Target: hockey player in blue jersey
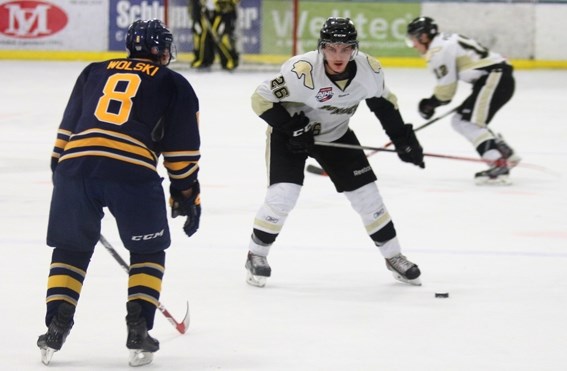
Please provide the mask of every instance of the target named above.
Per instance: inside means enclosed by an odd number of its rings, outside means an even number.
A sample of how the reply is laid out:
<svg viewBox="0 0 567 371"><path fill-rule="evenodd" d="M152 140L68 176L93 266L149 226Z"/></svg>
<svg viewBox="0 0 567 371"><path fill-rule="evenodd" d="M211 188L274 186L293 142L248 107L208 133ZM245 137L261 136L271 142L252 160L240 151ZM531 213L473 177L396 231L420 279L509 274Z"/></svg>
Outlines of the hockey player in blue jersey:
<svg viewBox="0 0 567 371"><path fill-rule="evenodd" d="M187 216L183 228L189 237L199 228L200 210L200 189L198 178L200 153L199 114L199 101L190 83L181 75L166 67L175 56L174 37L160 20L136 20L129 27L126 40L129 57L89 64L77 79L60 124L52 156L53 187L46 243L53 248L47 287L45 321L48 331L39 337L37 344L42 352L42 362L48 365L54 352L60 350L74 323L73 318L92 254L99 239L105 207L114 216L122 242L130 254L130 263L126 311L127 337L126 346L130 351L130 365L137 366L150 363L160 343L147 333L153 326L165 268L165 251L171 243L167 217L166 201L161 178L157 171L158 160L161 154L170 180L170 203L173 216Z"/></svg>

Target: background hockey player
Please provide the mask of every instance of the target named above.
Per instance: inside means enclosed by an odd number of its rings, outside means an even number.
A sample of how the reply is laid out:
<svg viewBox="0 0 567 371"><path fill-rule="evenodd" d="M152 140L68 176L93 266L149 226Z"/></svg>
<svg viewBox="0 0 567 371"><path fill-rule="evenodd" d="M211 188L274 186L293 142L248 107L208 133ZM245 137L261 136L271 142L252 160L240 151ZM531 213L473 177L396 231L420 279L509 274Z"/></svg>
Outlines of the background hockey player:
<svg viewBox="0 0 567 371"><path fill-rule="evenodd" d="M203 70L208 70L214 62L216 54L219 56L221 67L226 70L231 71L237 68L239 64L239 53L237 49L236 24L237 18L237 6L240 0L189 0L189 10L193 23L192 29L194 49L193 48L194 59L191 64L192 67Z"/></svg>
<svg viewBox="0 0 567 371"><path fill-rule="evenodd" d="M512 66L499 54L489 50L474 40L458 34L449 34L439 33L437 23L431 17L418 17L407 25L408 44L425 56L429 69L438 78L432 97L420 100L418 109L422 117L429 119L434 115L436 107L450 103L456 93L459 80L472 84L472 93L462 102L452 120L452 127L471 143L482 158L489 163L489 169L476 173L475 180L478 184L487 183L507 183L510 169L521 160L503 139L488 129L488 125L498 110L510 100L514 93L515 85Z"/></svg>
<svg viewBox="0 0 567 371"><path fill-rule="evenodd" d="M54 352L60 350L74 323L73 318L92 254L99 239L105 206L115 218L122 242L130 253L126 324L128 328L126 346L130 351L130 365L135 366L150 363L160 343L147 333L153 326L165 268L165 250L171 245L162 179L156 170L158 159L161 153L170 179L172 216L186 215L184 230L189 237L198 230L200 215L200 189L198 180L200 140L198 125L199 103L193 88L183 76L165 67L176 56L172 33L158 20L136 21L128 29L126 43L129 54L127 59L115 59L88 65L78 77L60 124L52 158L53 180L54 184L48 225L47 244L53 247L46 298L47 307L45 321L48 329L37 341L45 364L49 363Z"/></svg>
<svg viewBox="0 0 567 371"><path fill-rule="evenodd" d="M279 74L272 79L263 82L252 95L252 106L255 112L269 124L267 151L269 183L264 203L260 208L255 218L246 262L247 282L262 287L271 273L267 258L269 252L299 196L304 180L304 168L308 156L316 159L329 176L337 191L345 194L354 209L360 216L369 236L382 253L388 269L394 272L396 278L405 282L419 285L420 269L402 254L394 225L375 183L376 177L363 151L314 145L314 140L318 141L359 145L356 135L349 127L349 122L361 101L365 100L394 144L401 160L423 167L423 151L410 125L404 123L396 104L396 98L385 85L383 69L377 60L358 51L357 32L353 23L347 18L328 18L321 29L318 50L294 57L283 64Z"/></svg>

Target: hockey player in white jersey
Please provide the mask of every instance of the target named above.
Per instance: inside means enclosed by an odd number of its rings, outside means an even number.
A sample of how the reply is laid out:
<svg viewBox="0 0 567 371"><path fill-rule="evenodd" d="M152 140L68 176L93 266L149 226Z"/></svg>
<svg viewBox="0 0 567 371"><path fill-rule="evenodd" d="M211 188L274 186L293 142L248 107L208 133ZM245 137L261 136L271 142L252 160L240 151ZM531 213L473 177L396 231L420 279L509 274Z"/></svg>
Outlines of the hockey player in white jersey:
<svg viewBox="0 0 567 371"><path fill-rule="evenodd" d="M357 33L353 22L346 18L330 17L320 31L320 38L317 50L293 57L283 64L279 74L259 85L252 97L252 109L268 124L267 161L269 184L264 202L255 216L246 264L248 284L263 287L271 273L267 257L290 212L295 206L303 184L306 159L312 156L329 176L337 191L345 194L354 209L360 216L368 234L385 259L386 266L398 280L420 286L418 266L407 259L402 253L393 222L384 204L376 184L376 177L363 151L315 145L315 141L360 145L356 135L349 127L349 121L364 99L394 144L401 160L424 168L423 150L413 131L412 125L405 124L397 107L396 98L385 85L383 71L378 61L358 50Z"/></svg>
<svg viewBox="0 0 567 371"><path fill-rule="evenodd" d="M509 184L509 171L521 160L499 134L495 135L488 127L496 112L506 104L514 94L515 84L512 67L503 56L489 50L474 40L458 34L440 33L436 23L431 17L418 17L408 24L407 29L408 45L419 51L427 61L428 67L438 79L431 97L422 99L419 103L418 109L422 117L429 119L434 115L436 107L449 103L455 96L459 80L472 84L472 92L460 105L452 119L452 127L467 139L475 148L481 158L489 164L489 169L475 173L476 184Z"/></svg>

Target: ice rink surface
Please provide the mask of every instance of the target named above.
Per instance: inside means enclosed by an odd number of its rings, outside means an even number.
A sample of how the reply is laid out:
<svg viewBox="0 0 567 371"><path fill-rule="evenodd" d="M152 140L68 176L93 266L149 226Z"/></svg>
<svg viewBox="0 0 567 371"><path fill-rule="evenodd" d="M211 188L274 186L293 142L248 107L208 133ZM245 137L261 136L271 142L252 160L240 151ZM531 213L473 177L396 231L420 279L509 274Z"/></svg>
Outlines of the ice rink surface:
<svg viewBox="0 0 567 371"><path fill-rule="evenodd" d="M244 263L253 219L263 200L266 184L264 165L265 124L251 110L249 98L256 86L275 72L196 73L187 69L180 71L191 81L201 101L202 156L200 177L203 209L200 231L190 240L182 232L182 219L171 220L173 244L169 251L161 301L174 316L182 318L186 300L190 302L191 324L187 335L179 335L158 311L153 335L161 341L161 349L148 369L173 370L352 371L381 370L396 371L561 370L567 362L567 71L516 71L517 93L491 124L523 158L523 164L512 171L512 186L480 187L473 183L473 174L486 166L481 163L427 157L425 171L401 161L392 153L380 153L370 157L383 198L393 218L406 256L421 266L423 287L410 287L394 280L345 196L336 193L328 178L307 174L303 192L269 257L273 272L264 289L246 285ZM1 210L0 259L1 303L0 369L7 370L44 370L35 341L44 330L44 301L51 251L44 243L51 188L49 162L57 128L75 80L86 62L0 62L0 124ZM98 246L90 266L72 331L62 350L55 355L49 369L82 370L127 370L125 311L127 275L102 246ZM397 95L404 118L417 126L424 122L415 111L420 98L430 96L435 79L425 69L385 69L386 82ZM426 152L447 155L477 157L471 146L452 129L448 117L417 133ZM362 144L379 147L389 140L365 104L361 104L351 123ZM103 222L103 234L125 258L112 216L108 213ZM449 110L469 93L469 86L462 84L452 105L438 108L438 114ZM435 299L434 292L449 292L449 299Z"/></svg>

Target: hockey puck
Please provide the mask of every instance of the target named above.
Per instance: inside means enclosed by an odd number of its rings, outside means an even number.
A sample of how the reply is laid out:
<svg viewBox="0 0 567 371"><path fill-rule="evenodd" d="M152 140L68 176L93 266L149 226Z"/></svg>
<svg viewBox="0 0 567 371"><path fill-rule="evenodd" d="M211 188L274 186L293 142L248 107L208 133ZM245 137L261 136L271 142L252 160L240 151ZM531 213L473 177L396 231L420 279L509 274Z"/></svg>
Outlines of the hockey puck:
<svg viewBox="0 0 567 371"><path fill-rule="evenodd" d="M441 293L435 293L435 298L449 298L449 293L445 292Z"/></svg>

